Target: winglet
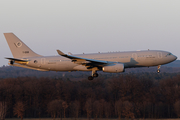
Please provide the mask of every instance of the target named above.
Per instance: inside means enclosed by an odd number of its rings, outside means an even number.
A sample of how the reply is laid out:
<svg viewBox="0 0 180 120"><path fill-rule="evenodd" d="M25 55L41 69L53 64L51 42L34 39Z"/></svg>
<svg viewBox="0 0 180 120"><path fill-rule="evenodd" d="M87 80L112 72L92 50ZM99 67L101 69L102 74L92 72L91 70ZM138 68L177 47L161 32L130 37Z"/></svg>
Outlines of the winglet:
<svg viewBox="0 0 180 120"><path fill-rule="evenodd" d="M67 55L62 52L63 51L58 50L57 49L58 54L62 56L63 56Z"/></svg>

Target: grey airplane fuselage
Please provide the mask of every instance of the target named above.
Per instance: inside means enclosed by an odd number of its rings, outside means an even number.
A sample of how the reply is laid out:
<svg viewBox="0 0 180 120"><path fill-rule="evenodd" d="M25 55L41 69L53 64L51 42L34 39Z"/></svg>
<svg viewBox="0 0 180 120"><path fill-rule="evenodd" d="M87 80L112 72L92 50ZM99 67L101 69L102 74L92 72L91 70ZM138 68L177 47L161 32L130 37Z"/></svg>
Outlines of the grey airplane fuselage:
<svg viewBox="0 0 180 120"><path fill-rule="evenodd" d="M66 54L59 50L56 52L60 55L58 56L43 56L38 54L33 51L15 35L12 33L4 33L4 35L11 51L13 58L7 57L5 58L9 60L9 65L31 69L43 71L92 71L91 77L90 75L87 80L94 80L92 79L98 77L98 75L97 71L100 71L112 73L117 73L124 72L126 68L137 67L143 67L158 66L158 70L157 71L159 74L160 70L160 65L166 64L171 62L177 59L177 57L169 52L165 51L157 50L135 51L123 52L113 52L105 53L83 54L71 55Z"/></svg>
<svg viewBox="0 0 180 120"><path fill-rule="evenodd" d="M146 51L140 51L120 52L115 52L105 53L85 54L77 54L74 56L85 58L93 59L97 60L108 61L109 63L113 62L122 63L124 64L124 68L139 67L145 67L156 66L166 64L171 62L177 59L178 58L169 52L157 50L148 50ZM38 57L34 57L26 58L30 61L25 65L27 66L39 69L50 71L91 71L91 69L88 69L82 65L72 62L72 60L61 56L42 56Z"/></svg>

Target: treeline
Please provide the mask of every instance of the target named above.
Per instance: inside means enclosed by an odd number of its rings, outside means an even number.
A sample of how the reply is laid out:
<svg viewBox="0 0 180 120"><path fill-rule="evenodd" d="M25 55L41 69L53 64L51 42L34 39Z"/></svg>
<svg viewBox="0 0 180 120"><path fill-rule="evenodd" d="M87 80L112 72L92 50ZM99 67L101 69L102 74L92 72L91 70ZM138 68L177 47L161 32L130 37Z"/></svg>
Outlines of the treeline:
<svg viewBox="0 0 180 120"><path fill-rule="evenodd" d="M10 66L2 66L4 67L0 67L0 79L5 78L9 78L26 77L38 77L36 78L45 77L57 79L62 78L67 78L67 77L71 79L72 80L76 80L84 78L85 80L90 74L91 76L91 72L64 72L46 71L40 71L23 68ZM125 72L118 74L125 74L123 75L132 74L139 74L143 73L156 74L157 72L157 67L152 67L146 68L148 67L144 67L140 68L133 68L125 69ZM180 61L178 59L177 64L177 67L171 67L162 66L160 70L162 71L160 72L164 74L169 73L176 74L180 73L180 69L179 64ZM99 71L98 70L98 74L99 74L101 78L105 76L110 78L117 75L117 73L107 73ZM171 63L169 64L172 66ZM172 64L175 65L176 65L176 64Z"/></svg>
<svg viewBox="0 0 180 120"><path fill-rule="evenodd" d="M47 117L72 117L79 118L77 117L100 118L115 118L120 117L143 118L175 118L180 117L180 74L168 77L162 77L167 74L151 74L151 77L149 77L148 73L141 73L141 75L129 74L124 75L122 74L118 74L110 79L98 78L91 81L84 79L79 79L75 81L70 79L64 78L60 79L52 78L42 78L30 77L8 78L0 80L0 117L3 119L5 115L9 118L16 117L16 116L28 118Z"/></svg>

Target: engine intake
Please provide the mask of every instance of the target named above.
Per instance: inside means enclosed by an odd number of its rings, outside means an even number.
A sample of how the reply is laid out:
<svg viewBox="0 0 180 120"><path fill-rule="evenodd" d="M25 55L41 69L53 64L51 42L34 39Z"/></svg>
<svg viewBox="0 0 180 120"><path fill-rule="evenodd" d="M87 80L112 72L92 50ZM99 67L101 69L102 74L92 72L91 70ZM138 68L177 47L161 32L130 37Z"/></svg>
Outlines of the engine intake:
<svg viewBox="0 0 180 120"><path fill-rule="evenodd" d="M114 73L124 72L125 71L124 68L124 64L119 63L117 64L112 64L105 66L102 68L103 72L107 72Z"/></svg>

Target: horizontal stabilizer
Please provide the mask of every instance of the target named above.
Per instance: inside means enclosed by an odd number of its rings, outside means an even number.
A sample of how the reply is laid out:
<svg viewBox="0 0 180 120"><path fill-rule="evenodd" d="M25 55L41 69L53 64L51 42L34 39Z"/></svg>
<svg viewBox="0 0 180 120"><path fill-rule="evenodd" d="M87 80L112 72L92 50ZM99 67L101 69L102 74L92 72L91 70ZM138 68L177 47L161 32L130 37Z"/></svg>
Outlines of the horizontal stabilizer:
<svg viewBox="0 0 180 120"><path fill-rule="evenodd" d="M4 58L7 59L15 61L24 62L28 62L30 60L24 60L13 58Z"/></svg>
<svg viewBox="0 0 180 120"><path fill-rule="evenodd" d="M27 63L31 60L24 60L13 58L4 58L10 60L10 64L14 65L12 64L16 63L24 65L29 64Z"/></svg>

